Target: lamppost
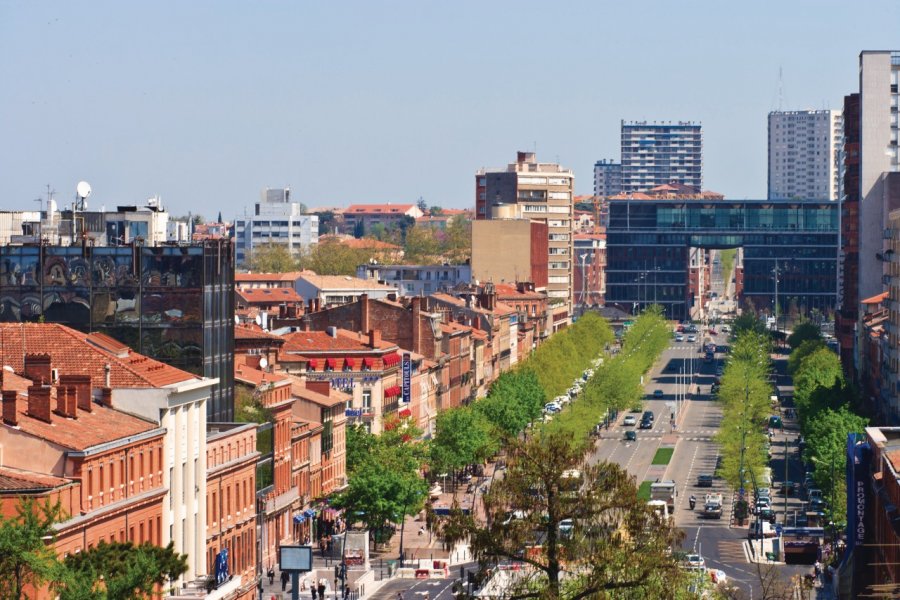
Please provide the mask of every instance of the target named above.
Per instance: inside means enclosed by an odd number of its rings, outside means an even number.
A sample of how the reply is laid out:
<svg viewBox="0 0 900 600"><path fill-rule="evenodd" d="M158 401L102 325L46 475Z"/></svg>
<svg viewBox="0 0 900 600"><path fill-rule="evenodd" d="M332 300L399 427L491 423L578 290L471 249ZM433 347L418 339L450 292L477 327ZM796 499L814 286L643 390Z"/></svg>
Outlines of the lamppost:
<svg viewBox="0 0 900 600"><path fill-rule="evenodd" d="M638 298L642 311L645 307L646 299L646 293L641 292L643 291L645 292L646 284L646 272L641 272L638 277L639 281L638 294Z"/></svg>
<svg viewBox="0 0 900 600"><path fill-rule="evenodd" d="M829 506L831 514L830 524L832 531L832 547L836 546L836 540L835 511L835 457L833 452L832 454L830 464L830 506ZM827 463L811 455L812 462L820 465L827 466Z"/></svg>
<svg viewBox="0 0 900 600"><path fill-rule="evenodd" d="M579 258L581 265L582 284L581 297L581 313L583 316L585 308L586 284L585 268L586 261L590 254L586 252L581 254Z"/></svg>
<svg viewBox="0 0 900 600"><path fill-rule="evenodd" d="M771 272L774 274L775 286L774 308L775 328L776 332L780 331L779 330L778 317L778 291L779 277L780 271L776 259L775 265Z"/></svg>

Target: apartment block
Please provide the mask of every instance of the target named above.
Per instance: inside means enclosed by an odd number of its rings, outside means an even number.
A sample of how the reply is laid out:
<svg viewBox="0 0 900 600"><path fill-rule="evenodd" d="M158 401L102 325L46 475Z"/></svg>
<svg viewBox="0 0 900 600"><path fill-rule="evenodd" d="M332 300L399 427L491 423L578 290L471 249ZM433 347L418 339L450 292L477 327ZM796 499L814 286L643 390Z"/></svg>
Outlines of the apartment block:
<svg viewBox="0 0 900 600"><path fill-rule="evenodd" d="M804 111L773 111L768 114L768 199L793 199L838 200L840 187L840 166L843 138L843 120L841 110L808 110Z"/></svg>
<svg viewBox="0 0 900 600"><path fill-rule="evenodd" d="M698 192L702 186L702 139L701 124L692 122L662 122L634 121L628 122L622 120L621 125L621 147L622 193L642 192L663 184L676 183L692 187Z"/></svg>
<svg viewBox="0 0 900 600"><path fill-rule="evenodd" d="M273 244L283 246L293 255L318 242L318 216L301 212L303 208L299 202L291 201L291 188L267 188L261 191L259 202L255 203L253 214L237 217L234 224L234 235L236 246L236 264L245 265L249 263L254 248L266 244Z"/></svg>
<svg viewBox="0 0 900 600"><path fill-rule="evenodd" d="M615 195L622 192L622 163L611 160L604 159L596 162L594 166L594 196L598 198L603 198Z"/></svg>
<svg viewBox="0 0 900 600"><path fill-rule="evenodd" d="M476 220L509 219L525 219L547 223L548 273L546 290L549 297L563 302L570 308L573 302L573 263L574 175L572 171L554 163L539 163L533 152L519 152L515 163L510 164L504 169L483 169L476 174Z"/></svg>

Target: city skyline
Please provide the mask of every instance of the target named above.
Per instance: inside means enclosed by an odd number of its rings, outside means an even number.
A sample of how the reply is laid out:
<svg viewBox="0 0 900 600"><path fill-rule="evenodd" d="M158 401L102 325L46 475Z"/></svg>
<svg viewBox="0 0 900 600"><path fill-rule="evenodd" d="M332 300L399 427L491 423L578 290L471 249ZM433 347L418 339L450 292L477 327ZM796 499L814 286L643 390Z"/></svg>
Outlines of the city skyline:
<svg viewBox="0 0 900 600"><path fill-rule="evenodd" d="M462 3L451 7L396 4L388 9L353 3L341 9L274 3L262 10L208 3L108 9L103 3L80 6L7 2L0 6L0 74L9 84L0 93L6 142L0 155L5 174L4 209L32 210L50 183L61 207L73 201L76 181L87 180L94 186L91 208L141 203L158 193L172 214L198 213L231 219L252 208L261 188L291 186L296 200L312 207L366 202L415 202L421 195L430 206L471 207L473 171L504 166L515 150L537 151L540 160L563 163L574 171L576 194L592 193L594 161L618 156L620 120L692 120L704 125L704 187L737 199L766 197L766 117L771 110L839 109L844 95L858 88L858 57L861 50L897 46L890 26L900 18L900 6L885 1L848 10L835 2L818 3L814 12L804 5L763 4L738 15L713 2L684 7L651 2L651 7L568 5L554 10L560 28L547 45L532 49L525 45L538 32L548 32L547 12L526 3L513 13L503 7ZM532 84L545 92L525 93ZM547 82L561 83L558 94Z"/></svg>

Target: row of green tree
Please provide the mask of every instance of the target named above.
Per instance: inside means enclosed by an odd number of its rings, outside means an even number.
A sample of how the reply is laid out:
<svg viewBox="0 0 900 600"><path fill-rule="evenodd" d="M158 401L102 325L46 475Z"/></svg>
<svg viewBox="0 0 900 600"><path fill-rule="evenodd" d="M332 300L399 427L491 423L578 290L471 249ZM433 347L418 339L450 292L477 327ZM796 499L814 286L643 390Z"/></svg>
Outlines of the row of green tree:
<svg viewBox="0 0 900 600"><path fill-rule="evenodd" d="M813 466L813 478L828 500L827 518L838 526L846 521L846 482L845 477L847 436L851 433L863 433L868 421L863 415L858 391L844 376L838 356L827 347L815 325L807 323L794 329L794 338L787 338L793 349L788 361L788 369L794 381L794 401L800 420L801 431L806 441L804 457Z"/></svg>
<svg viewBox="0 0 900 600"><path fill-rule="evenodd" d="M62 600L135 600L151 596L169 581L178 577L188 570L187 556L178 554L171 543L164 548L147 543L135 545L130 542L104 542L63 558L57 555L54 545L57 535L56 525L68 518L59 503L41 503L24 496L17 507L16 515L8 517L0 516L0 598L20 600L46 584Z"/></svg>
<svg viewBox="0 0 900 600"><path fill-rule="evenodd" d="M630 408L640 409L644 392L641 384L642 378L669 343L670 337L670 328L658 307L650 307L639 316L624 336L621 350L617 355L605 358L603 364L596 368L593 376L586 383L578 398L548 425L547 429L563 433L578 441L587 439L592 427L602 421L608 411L618 411Z"/></svg>
<svg viewBox="0 0 900 600"><path fill-rule="evenodd" d="M720 382L717 398L723 409L723 417L717 438L721 446L722 460L719 475L736 489L747 489L760 484L764 470L768 462L766 425L771 411L770 402L772 387L768 381L771 368L771 339L765 331L757 327L739 326L732 343L730 355Z"/></svg>

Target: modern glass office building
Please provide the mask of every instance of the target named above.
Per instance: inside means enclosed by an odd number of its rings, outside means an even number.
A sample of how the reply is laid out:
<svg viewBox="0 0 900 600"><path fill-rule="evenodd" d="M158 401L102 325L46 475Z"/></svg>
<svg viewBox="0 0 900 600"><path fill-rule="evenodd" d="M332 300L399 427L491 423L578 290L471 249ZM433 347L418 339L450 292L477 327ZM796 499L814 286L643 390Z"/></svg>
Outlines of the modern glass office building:
<svg viewBox="0 0 900 600"><path fill-rule="evenodd" d="M0 245L0 322L17 322L42 320L64 324L83 331L104 333L143 354L197 375L219 378L207 407L208 421L229 422L233 420L234 259L232 242L226 239L184 244L108 246L74 245Z"/></svg>
<svg viewBox="0 0 900 600"><path fill-rule="evenodd" d="M663 306L669 319L688 319L694 299L689 289L690 248L743 248L743 297L751 300L756 307L771 307L775 299L775 267L778 271L778 301L783 307L794 301L807 312L816 309L823 312L833 309L837 303L839 252L839 204L825 201L715 200L623 200L609 201L610 218L607 233L606 303L631 311L656 303Z"/></svg>

